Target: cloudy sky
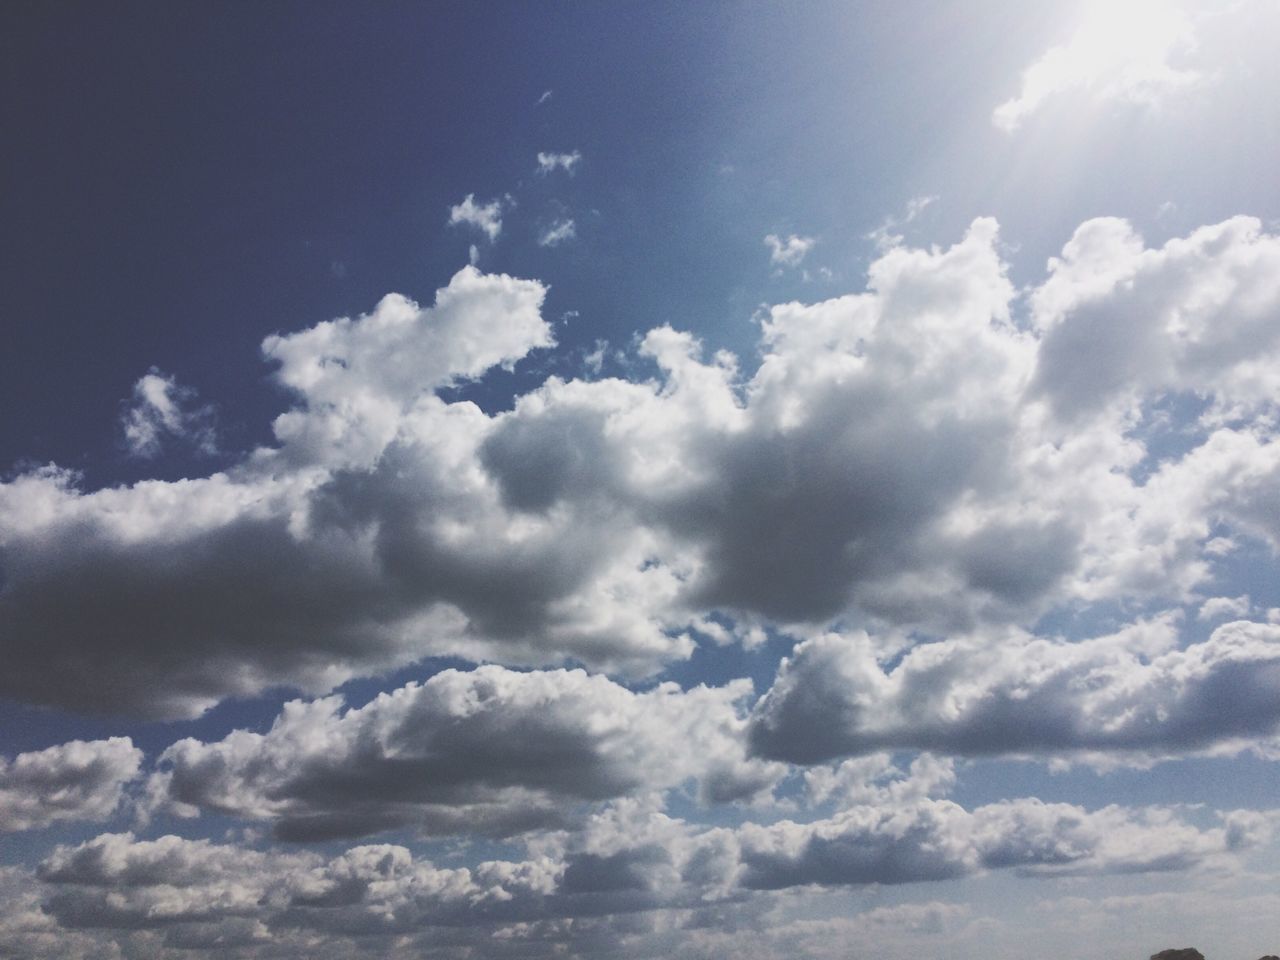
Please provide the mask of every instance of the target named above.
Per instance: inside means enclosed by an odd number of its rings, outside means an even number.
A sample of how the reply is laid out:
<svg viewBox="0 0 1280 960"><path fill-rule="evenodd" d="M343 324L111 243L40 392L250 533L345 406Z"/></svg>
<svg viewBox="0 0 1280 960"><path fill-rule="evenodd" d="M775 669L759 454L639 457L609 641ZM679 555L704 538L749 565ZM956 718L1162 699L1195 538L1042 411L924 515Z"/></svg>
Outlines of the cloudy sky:
<svg viewBox="0 0 1280 960"><path fill-rule="evenodd" d="M0 956L27 958L650 958L1124 958L1194 943L1213 960L1249 960L1280 947L1280 130L1277 0L828 3L47 4L22 1L0 12L0 237L0 655Z"/></svg>

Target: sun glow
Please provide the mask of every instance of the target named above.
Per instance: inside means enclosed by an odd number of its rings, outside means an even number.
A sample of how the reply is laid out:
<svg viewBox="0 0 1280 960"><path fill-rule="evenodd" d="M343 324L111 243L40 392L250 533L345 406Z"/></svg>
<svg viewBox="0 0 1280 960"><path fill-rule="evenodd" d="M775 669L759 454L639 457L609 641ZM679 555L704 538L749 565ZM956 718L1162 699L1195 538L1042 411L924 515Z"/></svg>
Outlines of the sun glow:
<svg viewBox="0 0 1280 960"><path fill-rule="evenodd" d="M992 122L1010 133L1050 97L1075 90L1101 100L1116 100L1151 105L1173 90L1196 84L1202 76L1199 72L1177 64L1178 58L1194 49L1194 37L1189 18L1179 6L1166 0L1134 0L1122 3L1094 1L1086 4L1071 39L1049 50L1023 73L1020 93L996 108Z"/></svg>

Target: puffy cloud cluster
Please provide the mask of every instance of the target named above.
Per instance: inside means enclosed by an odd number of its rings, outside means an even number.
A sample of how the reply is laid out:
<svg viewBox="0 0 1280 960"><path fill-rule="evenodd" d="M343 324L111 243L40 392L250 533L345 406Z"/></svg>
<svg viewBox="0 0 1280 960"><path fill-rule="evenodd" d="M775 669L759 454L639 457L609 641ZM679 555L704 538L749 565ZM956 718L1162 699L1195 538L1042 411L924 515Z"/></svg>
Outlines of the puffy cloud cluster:
<svg viewBox="0 0 1280 960"><path fill-rule="evenodd" d="M0 950L7 956L45 960L88 960L121 955L115 944L104 943L96 936L64 927L43 909L42 902L44 892L28 870L15 866L0 866Z"/></svg>
<svg viewBox="0 0 1280 960"><path fill-rule="evenodd" d="M663 327L648 332L638 350L657 370L650 380L548 380L499 414L438 395L439 389L515 363L553 341L541 314L542 284L463 269L427 308L390 295L370 314L267 339L263 349L296 402L274 422L278 443L209 478L80 492L72 475L51 466L0 484L0 636L7 659L0 694L27 701L153 716L190 716L221 699L283 685L321 694L346 679L440 654L537 667L574 660L597 672L645 675L690 654L696 644L756 637L770 623L804 636L866 624L879 636L1010 636L1048 610L1070 603L1192 601L1232 542L1279 544L1280 447L1273 440L1280 240L1240 217L1150 250L1118 220L1083 224L1019 318L992 220L978 220L955 246L925 250L893 245L871 266L867 291L811 305L779 304L763 320L760 365L748 376L726 352L707 357L692 335ZM1153 454L1165 400L1193 390L1207 413L1185 428L1182 455Z"/></svg>
<svg viewBox="0 0 1280 960"><path fill-rule="evenodd" d="M364 707L343 712L338 698L289 703L266 735L237 730L219 743L180 740L162 754L163 771L153 777L152 794L180 812L192 807L274 822L277 835L290 839L364 835L397 826L412 826L429 833L506 833L565 825L573 805L674 787L692 779L707 803L749 798L772 785L785 770L779 765L746 759L742 699L751 692L746 680L718 689L699 687L683 693L671 683L640 694L583 671L516 672L488 665L469 672L447 671L379 696Z"/></svg>
<svg viewBox="0 0 1280 960"><path fill-rule="evenodd" d="M301 398L302 405L278 418L273 427L290 459L341 467L370 467L395 438L415 403L438 388L477 378L495 366L511 366L532 350L553 345L551 329L539 313L546 290L540 283L484 273L466 266L436 296L434 306L424 308L399 294L387 295L369 315L323 322L297 333L267 337L262 346L265 358L278 364L277 379Z"/></svg>
<svg viewBox="0 0 1280 960"><path fill-rule="evenodd" d="M104 834L77 847L59 847L39 866L38 877L59 891L49 902L48 909L66 927L126 927L218 918L254 916L266 898L293 871L311 866L317 859L311 854L267 853L234 846L168 836L153 840L136 840L133 834Z"/></svg>
<svg viewBox="0 0 1280 960"><path fill-rule="evenodd" d="M834 799L840 806L859 805L897 805L925 798L946 795L955 784L956 778L954 763L950 758L941 758L925 753L916 756L905 771L894 763L892 754L883 752L849 759L833 766L815 766L805 770L803 777L811 804L822 804Z"/></svg>
<svg viewBox="0 0 1280 960"><path fill-rule="evenodd" d="M1122 873L1189 869L1207 858L1257 843L1269 836L1267 824L1247 813L1209 830L1199 830L1162 808L1134 811L1113 806L1090 812L1071 804L1049 804L1035 799L1006 801L968 811L949 800L924 800L899 806L854 806L825 820L802 824L785 821L764 827L749 825L739 831L743 886L770 889L800 885L889 884L951 879L982 869L1015 868L1024 872Z"/></svg>
<svg viewBox="0 0 1280 960"><path fill-rule="evenodd" d="M1239 216L1215 225L1202 227L1157 249L1148 249L1128 222L1110 217L1091 220L1079 227L1058 258L1050 260L1048 280L1032 294L1032 321L1041 336L1036 386L1050 398L1057 416L1074 420L1119 401L1130 404L1166 393L1194 394L1212 400L1210 418L1223 423L1273 408L1280 381L1274 361L1280 346L1280 238L1264 232L1257 218Z"/></svg>
<svg viewBox="0 0 1280 960"><path fill-rule="evenodd" d="M923 194L865 236L877 249L864 289L818 303L781 303L758 313L758 354L737 356L662 325L602 362L606 341L576 354L593 379L549 377L530 387L538 352L556 347L541 282L478 271L479 249L427 306L393 292L364 313L266 337L261 351L280 391L271 444L238 453L216 450L211 407L156 368L138 381L119 427L132 454L154 458L175 440L230 464L214 475L93 490L53 463L0 479L0 693L24 719L42 706L151 719L193 718L232 697L291 697L269 728L230 729L251 712L229 703L149 759L125 737L0 757L0 833L64 827L12 844L29 867L0 867L0 956L117 960L209 957L766 957L861 951L885 958L939 954L978 928L970 906L903 899L956 891L945 881L997 872L1046 878L1198 872L1215 884L1264 862L1280 812L1167 805L1135 807L952 795L974 758L1015 757L1101 767L1205 756L1280 757L1280 609L1264 576L1231 576L1232 552L1280 555L1280 238L1253 217L1234 217L1151 247L1124 219L1089 219L1027 288L1015 288L995 221L980 217L951 246L911 248L903 235L936 198ZM1186 63L1197 21L1162 3L1099 4L1074 36L1032 65L993 121L1012 132L1055 97L1151 104L1207 78ZM440 656L467 663L350 706L333 690ZM495 244L516 199L464 197L447 215L472 241ZM810 277L813 236L765 235L771 270ZM781 644L795 644L759 700L749 679L685 687L662 676L695 677L771 669ZM528 239L547 249L577 238L570 208L555 204ZM535 155L541 182L568 184L583 160L579 151ZM84 831L133 807L136 831L178 829L212 839ZM1123 911L1132 903L1079 901L1073 914ZM1077 777L1056 798L1107 789ZM970 794L1008 796L966 780Z"/></svg>
<svg viewBox="0 0 1280 960"><path fill-rule="evenodd" d="M74 741L42 750L17 754L11 761L0 756L0 832L13 832L40 828L61 820L105 820L113 814L123 799L125 786L137 776L144 755L127 737L116 737L92 742Z"/></svg>
<svg viewBox="0 0 1280 960"><path fill-rule="evenodd" d="M551 343L549 328L539 315L543 286L465 268L427 309L390 296L369 316L319 325L296 335L269 338L264 347L300 404L275 422L281 446L258 451L229 473L174 483L150 482L82 495L70 474L49 467L0 486L0 545L5 577L0 603L0 631L8 664L0 683L5 695L85 709L126 711L155 716L191 716L219 699L282 683L323 691L345 678L451 650L480 657L497 645L508 661L549 661L572 655L595 666L645 665L690 650L691 640L646 617L646 593L660 603L675 591L669 571L644 569L645 541L622 541L625 523L582 543L564 535L574 516L543 520L509 514L477 453L492 424L472 403L443 403L431 391Z"/></svg>
<svg viewBox="0 0 1280 960"><path fill-rule="evenodd" d="M637 801L625 801L595 816L565 845L519 861L489 860L470 867L442 867L393 844L361 846L328 858L309 852L268 851L170 836L141 841L130 834L105 834L77 846L59 846L37 869L45 930L101 932L114 939L149 936L152 947L222 950L232 946L281 951L308 941L312 950L339 947L354 935L370 946L407 936L422 947L472 943L492 952L494 938L535 939L577 956L610 944L616 949L627 924L601 929L591 918L651 914L630 927L645 930L662 911L683 911L685 925L697 928L702 910L725 910L783 887L910 883L950 878L988 869L1064 872L1153 871L1192 866L1240 852L1264 839L1267 825L1259 815L1230 814L1219 827L1197 829L1162 808L1133 811L1110 807L1092 812L1064 804L1012 801L967 811L944 800L922 800L893 809L851 807L826 820L697 830ZM927 905L871 913L858 922L876 927L904 922L927 927L956 922L955 910Z"/></svg>
<svg viewBox="0 0 1280 960"><path fill-rule="evenodd" d="M1280 730L1280 625L1238 621L1219 626L1206 641L1179 647L1175 619L1168 616L1139 623L1112 635L1074 643L1016 634L998 642L984 636L919 645L904 654L892 668L885 668L867 634L829 634L800 644L756 708L751 735L754 748L764 756L804 763L883 750L926 750L955 755L1137 754L1139 758L1203 751L1233 752L1248 746L1275 746Z"/></svg>

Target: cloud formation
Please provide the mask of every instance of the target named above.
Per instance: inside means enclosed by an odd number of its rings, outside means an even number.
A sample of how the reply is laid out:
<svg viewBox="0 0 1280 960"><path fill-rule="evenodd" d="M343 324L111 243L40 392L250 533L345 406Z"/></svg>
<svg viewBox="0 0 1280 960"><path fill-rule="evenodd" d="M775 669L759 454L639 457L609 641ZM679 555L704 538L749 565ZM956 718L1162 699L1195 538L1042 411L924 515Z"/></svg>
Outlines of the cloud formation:
<svg viewBox="0 0 1280 960"><path fill-rule="evenodd" d="M994 109L992 121L999 128L1012 134L1047 102L1068 93L1078 93L1098 101L1117 101L1150 106L1170 95L1202 82L1203 74L1178 62L1180 55L1194 49L1195 37L1192 20L1170 0L1140 0L1120 5L1093 2L1085 7L1083 20L1068 41L1051 47L1022 73L1020 92Z"/></svg>
<svg viewBox="0 0 1280 960"><path fill-rule="evenodd" d="M0 472L0 729L0 957L27 960L849 960L1019 960L1026 955L1140 956L1187 941L1215 956L1259 957L1280 925L1280 809L1272 809L1280 727L1280 231L1264 163L1280 131L1264 121L1280 0L1085 0L1050 10L990 4L940 26L936 17L825 18L582 8L421 13L394 6L324 21L281 56L275 15L258 30L158 28L168 55L136 62L147 36L93 48L93 18L56 9L22 18L12 49L31 60L16 116L20 180L10 392L24 416L0 440L13 464ZM186 355L223 304L227 332L258 330L257 372ZM438 285L369 287L418 263ZM862 144L856 177L823 183ZM257 384L231 399L208 389ZM746 63L752 82L724 85Z"/></svg>
<svg viewBox="0 0 1280 960"><path fill-rule="evenodd" d="M1252 416L1273 406L1280 378L1271 362L1280 347L1280 324L1276 323L1280 292L1280 237L1264 232L1258 219L1242 216L1198 229L1150 250L1129 223L1115 218L1097 218L1079 226L1059 257L1050 260L1048 280L1032 293L1033 322L1042 336L1035 388L1049 397L1058 416L1077 420L1115 403L1132 404L1140 398L1170 392L1193 394L1212 400L1208 415L1220 423Z"/></svg>
<svg viewBox="0 0 1280 960"><path fill-rule="evenodd" d="M477 203L473 194L469 194L458 204L451 206L449 224L454 225L462 224L471 226L483 233L491 243L497 239L502 227L502 202L496 199L487 203Z"/></svg>
<svg viewBox="0 0 1280 960"><path fill-rule="evenodd" d="M876 228L867 234L867 238L872 240L878 250L883 252L903 243L906 237L896 231L913 222L930 206L938 200L937 195L919 195L909 199L901 215L890 215Z"/></svg>
<svg viewBox="0 0 1280 960"><path fill-rule="evenodd" d="M751 740L760 755L804 764L882 750L911 749L957 755L1131 753L1141 758L1204 751L1235 752L1247 746L1277 747L1280 730L1280 625L1239 621L1219 626L1207 640L1179 647L1175 620L1166 617L1137 624L1112 635L1075 643L1016 634L996 643L985 636L920 645L907 652L892 668L882 667L871 639L864 634L829 635L800 644L756 709Z"/></svg>
<svg viewBox="0 0 1280 960"><path fill-rule="evenodd" d="M776 266L798 266L803 260L816 243L815 238L791 234L785 237L774 234L769 234L764 239L764 243L770 252L770 262Z"/></svg>
<svg viewBox="0 0 1280 960"><path fill-rule="evenodd" d="M537 157L537 170L539 174L546 175L561 170L571 175L575 173L577 165L581 162L582 156L578 149L568 153L538 152Z"/></svg>
<svg viewBox="0 0 1280 960"><path fill-rule="evenodd" d="M569 218L556 221L539 235L538 244L545 247L556 246L576 237L576 226L574 220Z"/></svg>
<svg viewBox="0 0 1280 960"><path fill-rule="evenodd" d="M213 407L195 405L195 391L178 385L175 379L153 368L135 383L131 403L123 413L121 423L126 445L133 455L149 459L158 455L166 438L185 442L199 452L210 455L217 452Z"/></svg>
<svg viewBox="0 0 1280 960"><path fill-rule="evenodd" d="M320 694L345 680L440 654L538 667L574 660L594 670L640 677L690 655L697 642L751 642L767 624L805 636L864 622L891 647L909 629L925 636L1008 636L1065 603L1193 603L1232 543L1280 547L1280 446L1274 442L1275 370L1280 369L1280 241L1250 218L1235 218L1150 249L1122 220L1083 223L1027 299L1030 317L1018 319L993 220L980 219L950 248L891 247L871 265L866 291L813 304L778 304L762 318L760 362L753 372L669 326L649 331L637 351L656 373L649 379L547 380L495 414L438 393L552 344L540 283L463 268L428 308L391 294L366 316L328 321L263 343L293 404L275 420L276 445L252 451L225 474L82 493L73 474L48 466L0 484L0 634L9 663L0 692L24 701L150 716L191 716L218 700L282 685ZM1150 454L1168 402L1198 404L1177 456Z"/></svg>
<svg viewBox="0 0 1280 960"><path fill-rule="evenodd" d="M458 273L430 308L390 295L369 315L323 323L297 334L267 338L263 351L279 365L279 381L297 396L297 405L274 423L279 447L256 451L231 471L196 480L145 483L82 495L70 473L53 468L38 469L0 487L0 543L6 577L0 599L0 632L8 661L0 686L8 695L83 709L129 711L151 716L191 716L225 696L251 693L281 682L324 691L345 677L429 654L433 636L460 618L428 596L442 585L428 577L426 596L388 572L369 523L358 518L380 481L368 469L382 458L390 471L383 475L412 499L437 495L427 473L410 480L383 452L414 419L426 442L442 453L485 419L471 404L446 405L432 396L431 389L475 377L553 341L539 310L545 290L540 284L479 273L469 266ZM439 545L509 554L479 529L466 536L457 514L441 520ZM462 496L473 483L455 473L449 456L427 454L430 470ZM453 580L481 606L483 565L469 575L450 563ZM446 437L435 424L453 425Z"/></svg>
<svg viewBox="0 0 1280 960"><path fill-rule="evenodd" d="M1210 857L1260 842L1266 835L1264 822L1247 814L1220 827L1201 832L1162 808L1134 812L1114 806L1090 812L1077 806L1029 800L1006 801L967 811L948 800L926 800L900 807L853 807L828 819L807 824L784 821L764 827L749 825L740 830L744 887L769 890L802 885L896 884L953 879L983 869L1015 869L1025 873L1127 873L1189 869Z"/></svg>
<svg viewBox="0 0 1280 960"><path fill-rule="evenodd" d="M0 833L39 829L58 821L103 821L114 815L124 796L124 787L139 774L143 755L126 736L96 741L73 741L39 751L20 753L11 760L0 757Z"/></svg>
<svg viewBox="0 0 1280 960"><path fill-rule="evenodd" d="M637 695L603 677L579 671L517 672L486 665L468 673L450 670L379 696L363 708L342 711L338 698L289 703L266 735L237 730L219 743L180 740L164 752L152 789L178 811L194 808L273 822L276 834L291 840L364 835L405 825L427 833L510 833L564 825L574 805L670 788L692 779L706 803L746 799L771 786L785 771L780 765L747 760L743 699L751 693L746 680L718 689L699 687L683 693L671 683Z"/></svg>
<svg viewBox="0 0 1280 960"><path fill-rule="evenodd" d="M510 936L516 954L527 955L530 935L573 956L623 949L628 931L652 929L640 913L674 909L695 910L688 930L700 927L695 911L751 903L758 912L768 891L808 885L837 886L930 882L992 869L1058 874L1175 870L1232 858L1263 841L1269 828L1263 815L1225 814L1220 826L1200 830L1163 808L1094 810L1022 799L967 810L945 801L923 801L896 809L850 808L826 820L696 830L653 809L630 802L596 816L564 847L522 860L489 860L470 867L444 867L391 844L360 846L327 858L311 852L267 850L168 836L143 841L130 834L104 834L81 844L59 846L40 865L28 886L43 906L44 930L89 937L134 938L135 944L204 950L251 949L250 956L307 949L341 950L349 937L360 937L365 950L416 944L424 949L475 944L488 954ZM858 921L867 924L933 924L958 919L954 910L923 905L880 910ZM0 924L0 946L32 931Z"/></svg>

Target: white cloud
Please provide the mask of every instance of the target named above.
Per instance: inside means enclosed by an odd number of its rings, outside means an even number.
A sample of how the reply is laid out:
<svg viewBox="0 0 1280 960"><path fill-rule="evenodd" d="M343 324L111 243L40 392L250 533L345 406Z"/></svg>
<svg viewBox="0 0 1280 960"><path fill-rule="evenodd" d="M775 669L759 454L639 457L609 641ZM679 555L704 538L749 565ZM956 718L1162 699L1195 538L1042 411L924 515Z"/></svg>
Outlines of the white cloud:
<svg viewBox="0 0 1280 960"><path fill-rule="evenodd" d="M598 375L601 371L609 345L607 340L596 339L594 349L584 354L583 359L583 367L590 374Z"/></svg>
<svg viewBox="0 0 1280 960"><path fill-rule="evenodd" d="M638 350L658 368L653 379L548 380L493 416L436 391L518 361L553 338L540 313L544 285L464 268L427 308L393 294L366 317L334 320L263 344L294 404L275 421L277 443L208 478L81 493L71 473L47 467L0 484L0 558L6 578L0 616L9 655L0 691L24 701L186 716L220 699L283 684L318 694L345 680L438 653L540 667L574 659L594 670L642 675L690 654L698 636L721 643L779 625L804 636L855 618L879 636L1006 635L1065 603L1198 603L1227 542L1280 544L1280 446L1273 438L1280 353L1278 239L1239 217L1149 250L1123 221L1086 222L1029 295L1033 324L1019 327L994 221L980 219L950 248L891 247L871 265L866 291L816 303L775 305L762 319L760 365L747 377L727 352L706 356L696 338L664 326L647 333ZM1175 454L1152 458L1143 437L1160 424L1159 402L1186 386L1208 407Z"/></svg>
<svg viewBox="0 0 1280 960"><path fill-rule="evenodd" d="M556 246L576 237L576 228L574 220L569 217L555 222L539 236L538 244L545 247Z"/></svg>
<svg viewBox="0 0 1280 960"><path fill-rule="evenodd" d="M42 909L42 899L45 892L29 871L18 866L0 866L0 955L34 960L100 960L104 957L119 956L119 951L92 934L66 928Z"/></svg>
<svg viewBox="0 0 1280 960"><path fill-rule="evenodd" d="M0 544L7 578L1 616L9 660L0 686L25 688L39 700L167 716L195 714L220 698L283 682L323 691L346 676L420 658L439 632L455 633L463 618L434 599L410 602L385 579L375 529L358 516L374 504L368 470L402 431L423 432L426 473L408 480L404 459L385 476L417 499L443 481L456 507L471 497L479 527L468 534L457 513L423 529L444 550L487 551L492 561L475 558L471 574L446 576L479 608L496 612L482 571L491 561L522 563L507 533L493 540L476 496L495 499L476 469L462 467L484 435L485 417L471 404L447 405L430 395L433 388L478 375L551 341L550 328L541 318L542 285L463 269L428 309L392 295L367 317L326 322L304 332L267 339L263 349L280 365L279 380L295 392L300 404L275 422L281 446L257 451L226 475L79 493L73 476L55 469L36 470L0 487ZM543 550L536 561L543 577L556 577ZM387 532L418 529L391 521ZM524 538L550 535L525 527ZM521 582L504 573L493 583Z"/></svg>
<svg viewBox="0 0 1280 960"><path fill-rule="evenodd" d="M915 221L928 207L938 200L937 195L919 195L908 200L904 212L899 216L890 215L874 230L867 234L867 238L872 240L878 250L882 253L902 244L906 240L904 236L896 232L900 228Z"/></svg>
<svg viewBox="0 0 1280 960"><path fill-rule="evenodd" d="M218 744L181 740L163 753L157 791L178 805L274 822L277 834L290 839L363 835L402 825L433 833L480 832L501 834L562 825L573 805L675 786L693 779L706 800L716 802L747 798L772 785L783 773L781 766L746 759L742 699L751 692L747 680L717 689L699 687L683 693L669 683L638 695L601 677L574 671L516 673L493 665L466 672L448 671L380 696L365 707L342 712L338 698L288 704L267 735L236 731Z"/></svg>
<svg viewBox="0 0 1280 960"><path fill-rule="evenodd" d="M940 758L924 753L915 757L906 772L893 764L891 753L883 752L846 760L834 766L818 766L805 770L804 779L811 803L820 804L835 800L840 806L863 805L895 805L928 797L945 796L955 784L956 776L953 762L948 758Z"/></svg>
<svg viewBox="0 0 1280 960"><path fill-rule="evenodd" d="M1248 595L1243 595L1236 597L1213 597L1204 601L1196 617L1201 621L1208 621L1227 618L1236 619L1242 619L1248 616L1252 606Z"/></svg>
<svg viewBox="0 0 1280 960"><path fill-rule="evenodd" d="M545 175L561 170L571 175L575 173L577 165L581 162L582 156L578 149L568 153L537 152L538 173Z"/></svg>
<svg viewBox="0 0 1280 960"><path fill-rule="evenodd" d="M1048 280L1032 293L1033 321L1041 332L1039 387L1048 394L1060 416L1077 416L1096 412L1107 405L1174 390L1213 398L1211 413L1218 421L1237 419L1273 405L1280 392L1280 322L1280 237L1265 233L1258 219L1243 216L1193 230L1187 237L1171 239L1162 248L1148 249L1127 221L1102 217L1081 224L1059 258L1050 259Z"/></svg>
<svg viewBox="0 0 1280 960"><path fill-rule="evenodd" d="M1174 93L1199 84L1204 78L1202 72L1178 64L1178 58L1196 47L1192 20L1171 0L1133 0L1120 4L1092 0L1085 8L1082 22L1068 41L1050 48L1023 72L1019 94L996 107L992 122L1005 132L1013 132L1048 101L1068 93L1079 93L1096 101L1117 101L1153 106Z"/></svg>
<svg viewBox="0 0 1280 960"><path fill-rule="evenodd" d="M95 741L74 741L42 750L19 754L10 761L0 756L0 833L42 828L58 821L102 821L113 815L123 799L125 786L138 774L143 755L128 737Z"/></svg>
<svg viewBox="0 0 1280 960"><path fill-rule="evenodd" d="M138 457L151 458L159 455L165 438L180 440L202 453L211 455L217 452L216 436L213 423L213 408L208 406L193 406L196 395L193 390L178 385L175 379L153 369L134 384L132 402L122 415L121 422L126 444L131 453Z"/></svg>
<svg viewBox="0 0 1280 960"><path fill-rule="evenodd" d="M467 224L474 227L484 234L490 242L495 242L502 228L502 204L500 200L495 200L482 204L475 203L474 194L468 194L462 202L450 208L449 225Z"/></svg>
<svg viewBox="0 0 1280 960"><path fill-rule="evenodd" d="M1106 755L1111 762L1207 751L1232 752L1251 746L1276 747L1280 729L1280 630L1274 625L1239 621L1219 627L1207 640L1179 648L1175 619L1166 617L1137 624L1112 635L1073 643L1015 634L1000 641L982 637L918 645L889 670L879 664L872 640L864 634L828 635L799 645L756 710L753 742L763 756L805 763L881 750L908 749L960 755Z"/></svg>
<svg viewBox="0 0 1280 960"><path fill-rule="evenodd" d="M320 862L313 854L266 853L246 848L170 836L138 841L132 833L106 834L74 847L60 846L40 865L38 876L58 891L45 908L68 928L159 926L182 922L251 916L282 902L288 894L281 884Z"/></svg>
<svg viewBox="0 0 1280 960"><path fill-rule="evenodd" d="M1099 874L1189 870L1215 857L1231 855L1243 847L1265 842L1266 833L1251 832L1245 839L1228 821L1221 827L1201 831L1163 807L1131 810L1113 806L1091 812L1074 805L1020 798L967 810L948 800L925 800L889 807L854 806L825 820L804 824L784 820L767 826L748 824L737 831L743 873L740 882L748 888L775 889L811 884L829 885L895 884L952 879L986 869L1014 869L1027 874Z"/></svg>
<svg viewBox="0 0 1280 960"><path fill-rule="evenodd" d="M262 346L264 357L278 364L277 380L298 395L303 405L275 419L276 436L293 452L313 461L371 464L394 438L411 406L440 387L477 378L495 366L510 367L532 350L554 345L551 329L539 312L547 289L540 283L480 272L470 265L460 270L436 296L435 305L425 308L399 294L388 294L369 315L323 322L297 333L267 337Z"/></svg>
<svg viewBox="0 0 1280 960"><path fill-rule="evenodd" d="M165 946L198 946L218 950L233 944L296 956L316 956L314 948L338 948L349 934L362 934L376 942L434 926L459 927L507 917L536 917L547 911L542 902L555 891L563 866L544 859L521 862L489 861L472 868L447 868L414 857L405 847L389 845L360 846L328 859L309 852L260 851L241 846L168 836L142 841L129 834L105 834L77 846L59 846L37 869L46 897L43 909L66 930L154 930L164 935ZM482 942L492 934L482 926L478 932ZM293 939L299 930L308 931L302 943Z"/></svg>
<svg viewBox="0 0 1280 960"><path fill-rule="evenodd" d="M816 243L816 239L811 237L805 237L794 234L783 237L773 234L768 234L764 239L764 245L770 249L770 263L779 266L798 266Z"/></svg>
<svg viewBox="0 0 1280 960"><path fill-rule="evenodd" d="M445 867L391 844L359 846L327 858L311 852L268 851L169 836L143 841L130 834L105 834L76 846L58 846L26 881L25 917L43 916L44 933L100 932L103 947L143 930L163 939L150 947L255 948L247 956L327 956L360 936L363 951L409 947L471 946L488 957L510 937L515 956L526 956L531 942L541 942L560 955L649 954L633 935L653 930L665 911L714 909L712 917L740 906L750 915L781 903L765 892L815 884L831 888L941 880L993 869L1013 869L1028 875L1169 871L1226 863L1267 840L1269 817L1246 812L1226 814L1218 826L1200 830L1166 809L1086 808L1021 799L966 810L946 800L921 800L891 808L853 807L809 824L790 821L698 830L639 801L623 801L596 816L564 844L521 860L489 860L470 867ZM877 908L849 921L867 932L945 933L963 922L963 909L933 902ZM675 928L681 940L706 926L695 918L688 928ZM0 937L21 930L0 921Z"/></svg>

